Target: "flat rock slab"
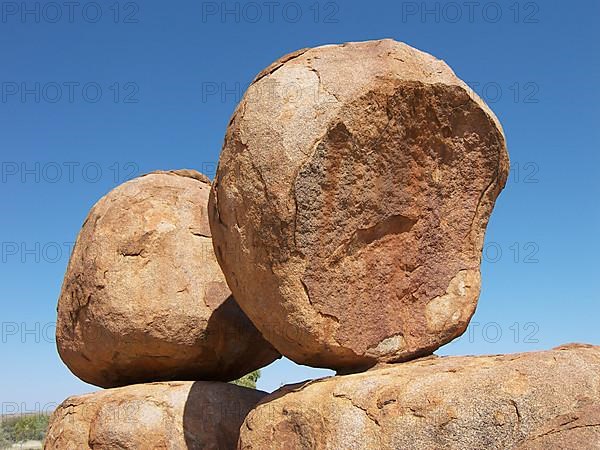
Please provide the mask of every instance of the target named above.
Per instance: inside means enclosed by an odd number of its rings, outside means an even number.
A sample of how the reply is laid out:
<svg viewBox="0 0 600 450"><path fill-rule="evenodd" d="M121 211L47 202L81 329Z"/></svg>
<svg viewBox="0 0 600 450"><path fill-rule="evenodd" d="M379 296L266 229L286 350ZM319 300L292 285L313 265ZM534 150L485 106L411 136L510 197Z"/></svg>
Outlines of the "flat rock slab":
<svg viewBox="0 0 600 450"><path fill-rule="evenodd" d="M490 356L450 357L431 357L401 364L388 365L359 374L339 376L283 388L264 399L248 416L241 430L239 450L305 450L370 449L434 450L509 449L522 445L519 449L598 449L600 426L597 415L600 404L600 346L574 344L542 352Z"/></svg>
<svg viewBox="0 0 600 450"><path fill-rule="evenodd" d="M211 227L217 256L237 302L276 349L297 363L346 371L367 368L378 362L399 362L426 355L463 333L476 307L480 289L480 263L485 229L497 196L506 182L509 166L504 136L499 121L479 97L442 61L399 42L384 40L318 47L302 50L283 57L259 74L245 94L228 127L209 206Z"/></svg>
<svg viewBox="0 0 600 450"><path fill-rule="evenodd" d="M234 300L214 255L207 211L210 182L203 174L189 170L156 172L132 180L111 191L92 208L78 236L67 270L58 304L57 345L61 357L74 374L89 383L104 387L113 387L144 382L176 380L208 380L231 381L268 364L280 356L253 325Z"/></svg>
<svg viewBox="0 0 600 450"><path fill-rule="evenodd" d="M185 450L189 449L216 450L236 449L240 426L249 411L266 393L225 383L213 382L164 382L138 385L106 390L91 394L71 397L63 402L52 415L45 442L45 450L157 450Z"/></svg>

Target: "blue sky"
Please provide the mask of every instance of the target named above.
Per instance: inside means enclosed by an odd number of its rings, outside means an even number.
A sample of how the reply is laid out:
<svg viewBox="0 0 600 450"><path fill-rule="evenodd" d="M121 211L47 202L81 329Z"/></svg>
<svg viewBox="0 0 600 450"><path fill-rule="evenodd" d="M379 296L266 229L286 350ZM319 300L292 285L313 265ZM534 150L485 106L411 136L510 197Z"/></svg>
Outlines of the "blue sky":
<svg viewBox="0 0 600 450"><path fill-rule="evenodd" d="M513 168L507 187L499 199L488 229L483 267L483 289L477 312L466 335L439 350L438 354L475 354L538 350L574 340L600 344L598 255L599 195L599 31L600 5L597 1L479 2L393 2L389 1L287 2L145 2L82 2L71 10L61 2L26 2L27 12L18 1L0 3L0 157L1 256L0 262L1 340L0 401L3 409L35 410L94 388L77 380L59 360L53 340L56 302L72 244L89 208L105 193L131 176L158 169L193 168L213 176L226 126L243 89L260 70L284 54L300 48L324 44L392 37L443 59L488 102L504 126ZM269 391L287 383L331 373L279 361L264 370L258 386Z"/></svg>

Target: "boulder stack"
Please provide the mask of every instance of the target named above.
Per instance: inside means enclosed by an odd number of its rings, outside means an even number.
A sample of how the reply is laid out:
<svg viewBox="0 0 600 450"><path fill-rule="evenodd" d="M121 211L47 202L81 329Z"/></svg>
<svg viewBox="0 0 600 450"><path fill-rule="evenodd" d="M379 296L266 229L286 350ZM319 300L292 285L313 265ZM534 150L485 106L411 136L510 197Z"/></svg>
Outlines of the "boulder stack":
<svg viewBox="0 0 600 450"><path fill-rule="evenodd" d="M285 56L259 74L247 91L229 124L214 184L195 171L155 172L119 186L95 205L80 232L68 267L58 307L57 342L61 358L81 380L112 389L68 399L53 413L45 449L167 449L272 450L397 449L597 449L600 441L600 347L574 344L543 352L495 356L435 357L432 352L463 333L476 307L480 290L480 264L485 230L494 204L508 177L508 157L502 128L491 110L442 61L399 42L384 40L305 49ZM338 370L334 377L284 387L270 395L224 383L273 362L281 354L299 363Z"/></svg>
<svg viewBox="0 0 600 450"><path fill-rule="evenodd" d="M383 40L305 49L285 56L259 74L245 94L228 127L210 200L210 223L218 259L235 298L252 321L278 351L297 363L346 371L369 367L379 362L399 362L426 355L463 333L476 307L480 289L480 265L484 232L495 201L506 181L509 168L506 146L501 126L491 110L442 61L399 42Z"/></svg>
<svg viewBox="0 0 600 450"><path fill-rule="evenodd" d="M235 449L241 423L249 411L266 393L225 383L269 364L280 356L246 317L233 298L214 255L207 212L210 181L202 174L189 170L155 172L132 180L111 191L92 208L77 239L67 270L58 304L57 343L60 356L73 373L85 381L105 388L122 387L67 399L53 414L45 443L45 449L126 449Z"/></svg>

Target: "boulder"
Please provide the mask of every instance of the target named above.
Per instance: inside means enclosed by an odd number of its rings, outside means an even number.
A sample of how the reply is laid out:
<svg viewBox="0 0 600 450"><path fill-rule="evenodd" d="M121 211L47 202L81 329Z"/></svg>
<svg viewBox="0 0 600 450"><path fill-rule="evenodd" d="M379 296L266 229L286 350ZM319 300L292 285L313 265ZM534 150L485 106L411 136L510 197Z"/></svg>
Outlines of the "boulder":
<svg viewBox="0 0 600 450"><path fill-rule="evenodd" d="M354 449L452 450L487 449L508 449L523 445L520 449L555 448L598 448L598 409L600 405L600 347L576 344L541 352L492 356L446 357L428 357L402 364L382 365L363 373L334 377L282 388L264 399L247 417L241 429L238 448L242 450L309 449L313 450ZM588 443L582 447L574 444L588 439ZM546 448L542 443L554 443Z"/></svg>
<svg viewBox="0 0 600 450"><path fill-rule="evenodd" d="M266 393L220 382L162 382L111 389L85 395L71 397L63 402L52 415L45 441L45 450L152 450L156 449L173 450L193 449L214 450L235 449L241 424L249 411Z"/></svg>
<svg viewBox="0 0 600 450"><path fill-rule="evenodd" d="M475 309L480 289L480 265L484 234L495 200L506 182L509 166L503 131L492 111L443 61L391 39L304 49L283 57L259 74L245 93L229 124L210 200L209 213L216 254L234 296L246 314L278 351L298 363L344 371L363 369L379 362L398 362L426 355L463 333Z"/></svg>
<svg viewBox="0 0 600 450"><path fill-rule="evenodd" d="M58 304L57 343L60 356L73 373L86 382L103 387L113 387L150 381L189 380L211 380L230 381L268 364L279 356L240 309L231 294L214 255L207 215L207 204L211 183L205 176L190 170L156 172L132 180L111 191L92 208L79 234L68 266Z"/></svg>

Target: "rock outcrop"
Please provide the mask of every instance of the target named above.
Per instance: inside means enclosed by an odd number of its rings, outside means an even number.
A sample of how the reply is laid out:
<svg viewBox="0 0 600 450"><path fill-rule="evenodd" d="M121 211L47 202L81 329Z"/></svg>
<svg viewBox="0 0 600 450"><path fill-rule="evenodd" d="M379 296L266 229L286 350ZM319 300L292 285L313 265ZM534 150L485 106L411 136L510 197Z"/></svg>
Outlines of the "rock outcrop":
<svg viewBox="0 0 600 450"><path fill-rule="evenodd" d="M231 294L214 255L207 215L207 204L211 181L195 171L183 171L156 172L132 180L116 188L99 201L90 212L77 239L67 270L58 305L57 346L62 359L73 372L84 381L103 387L112 387L152 381L183 380L213 380L230 381L268 364L280 356L240 310Z"/></svg>
<svg viewBox="0 0 600 450"><path fill-rule="evenodd" d="M138 385L106 390L91 394L71 397L63 402L52 415L45 443L45 450L153 450L157 449L172 450L197 449L210 450L227 450L236 448L240 426L250 409L267 394L263 392L226 383L212 382L164 382Z"/></svg>
<svg viewBox="0 0 600 450"><path fill-rule="evenodd" d="M383 40L305 49L285 56L258 75L245 94L228 127L209 206L211 226L217 257L237 302L275 348L297 363L346 371L369 367L378 362L398 362L426 355L463 333L476 306L480 288L480 262L485 229L496 198L506 182L509 166L503 131L492 111L442 61L399 42Z"/></svg>
<svg viewBox="0 0 600 450"><path fill-rule="evenodd" d="M255 78L230 121L214 184L198 172L187 170L153 172L117 187L94 206L81 229L67 269L58 306L57 345L62 359L81 380L111 389L67 399L53 412L44 445L46 450L339 450L497 450L600 449L600 346L572 344L541 352L502 355L437 357L431 353L464 332L476 308L480 290L480 267L485 230L496 200L507 180L509 165L503 130L491 110L444 62L392 39L303 49L279 59ZM337 376L286 386L271 394L226 383L273 362L281 353L300 364L337 369ZM244 381L255 386L255 372Z"/></svg>
<svg viewBox="0 0 600 450"><path fill-rule="evenodd" d="M283 388L267 397L249 414L242 426L238 448L242 450L287 450L380 449L427 450L510 449L521 445L520 449L598 448L600 393L600 346L574 344L542 352L480 357L429 357L401 364L387 365L359 374L339 376Z"/></svg>

